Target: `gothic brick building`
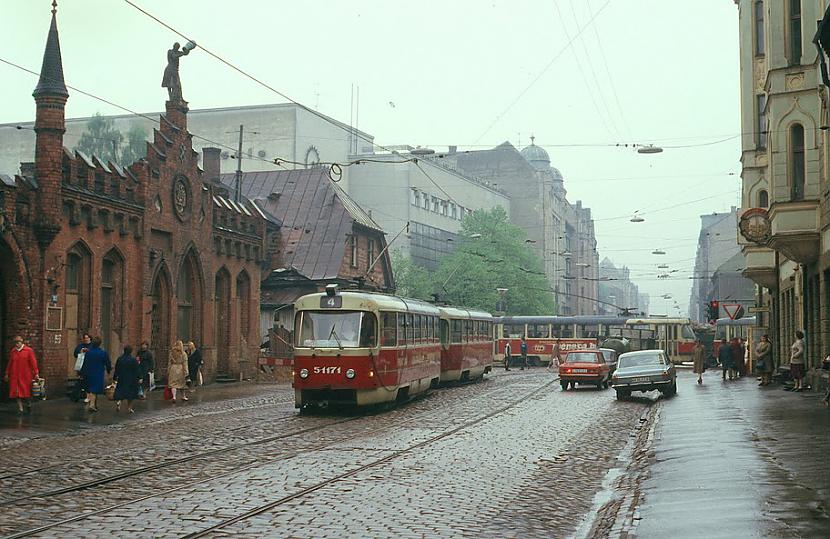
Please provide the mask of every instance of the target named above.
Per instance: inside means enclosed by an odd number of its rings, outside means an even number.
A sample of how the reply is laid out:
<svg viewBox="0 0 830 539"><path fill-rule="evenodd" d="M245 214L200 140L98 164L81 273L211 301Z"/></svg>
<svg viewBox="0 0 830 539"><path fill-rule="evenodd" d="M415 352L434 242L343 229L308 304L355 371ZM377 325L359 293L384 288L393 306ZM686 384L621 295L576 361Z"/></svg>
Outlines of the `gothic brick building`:
<svg viewBox="0 0 830 539"><path fill-rule="evenodd" d="M167 103L145 157L126 168L63 147L64 111L69 95L64 80L55 11L53 11L39 82L33 94L36 104L36 136L35 163L22 163L20 175L0 175L0 338L4 350L0 367L4 368L13 334L23 334L35 351L43 373L54 389L73 373L71 352L84 330L100 336L114 358L124 344L148 340L159 359L159 373L164 376L168 349L175 339L192 340L202 347L208 380L219 374L237 375L254 369L259 344L258 317L260 270L268 222L258 208L246 199L235 201L223 196L198 167L187 125L187 103L178 97Z"/></svg>

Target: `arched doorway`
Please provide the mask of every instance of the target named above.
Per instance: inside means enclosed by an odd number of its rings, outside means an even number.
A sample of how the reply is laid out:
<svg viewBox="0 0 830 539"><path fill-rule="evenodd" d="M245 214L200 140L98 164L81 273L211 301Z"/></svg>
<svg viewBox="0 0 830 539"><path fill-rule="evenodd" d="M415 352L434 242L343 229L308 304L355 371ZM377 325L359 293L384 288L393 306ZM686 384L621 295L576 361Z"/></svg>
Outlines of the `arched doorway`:
<svg viewBox="0 0 830 539"><path fill-rule="evenodd" d="M33 337L28 331L30 321L29 316L32 306L31 290L30 286L31 280L27 278L27 271L19 252L12 248L4 239L0 237L0 375L4 374L8 360L8 353L12 346L12 339L15 335L19 334L25 337ZM0 400L5 400L8 394L0 394Z"/></svg>
<svg viewBox="0 0 830 539"><path fill-rule="evenodd" d="M172 343L170 334L171 324L170 312L171 292L170 278L166 268L162 266L156 274L151 291L151 330L150 347L153 352L155 359L157 376L162 371L166 371L167 357Z"/></svg>
<svg viewBox="0 0 830 539"><path fill-rule="evenodd" d="M229 372L230 336L230 325L231 315L230 308L231 286L231 277L229 272L224 267L215 275L215 326L215 339L217 354L217 373L226 374Z"/></svg>
<svg viewBox="0 0 830 539"><path fill-rule="evenodd" d="M177 311L176 316L176 339L184 342L193 341L201 345L202 311L202 283L198 260L193 249L190 249L185 257L179 270L176 285Z"/></svg>

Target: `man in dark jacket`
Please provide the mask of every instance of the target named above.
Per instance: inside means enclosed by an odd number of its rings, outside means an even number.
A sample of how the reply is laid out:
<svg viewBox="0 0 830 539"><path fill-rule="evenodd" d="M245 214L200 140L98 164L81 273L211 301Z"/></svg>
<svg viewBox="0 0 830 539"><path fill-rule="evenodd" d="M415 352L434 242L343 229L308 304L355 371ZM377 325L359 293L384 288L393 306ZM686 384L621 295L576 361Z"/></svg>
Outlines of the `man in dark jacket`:
<svg viewBox="0 0 830 539"><path fill-rule="evenodd" d="M721 342L718 352L718 360L722 368L722 374L723 380L726 380L727 372L728 370L729 379L733 381L735 374L735 366L733 352L732 348L727 340L723 339Z"/></svg>
<svg viewBox="0 0 830 539"><path fill-rule="evenodd" d="M521 365L520 370L524 370L528 366L528 362L527 353L528 347L525 336L522 336L520 345L521 359Z"/></svg>
<svg viewBox="0 0 830 539"><path fill-rule="evenodd" d="M154 360L152 352L149 349L149 344L146 340L141 343L140 350L136 357L139 363L141 376L143 383L149 391L152 389L150 381L150 374L154 372Z"/></svg>

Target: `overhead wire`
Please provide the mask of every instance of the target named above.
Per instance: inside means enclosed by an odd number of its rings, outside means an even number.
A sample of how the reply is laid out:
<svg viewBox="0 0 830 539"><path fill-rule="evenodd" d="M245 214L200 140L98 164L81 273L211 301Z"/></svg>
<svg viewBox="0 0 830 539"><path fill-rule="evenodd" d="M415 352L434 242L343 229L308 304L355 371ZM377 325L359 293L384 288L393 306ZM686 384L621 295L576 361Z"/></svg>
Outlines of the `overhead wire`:
<svg viewBox="0 0 830 539"><path fill-rule="evenodd" d="M591 17L584 27L579 28L572 38L558 51L536 76L508 105L479 136L475 139L474 143L478 143L524 96L544 75L550 68L568 49L572 44L574 39L582 34L599 16L608 6L612 0L607 0Z"/></svg>

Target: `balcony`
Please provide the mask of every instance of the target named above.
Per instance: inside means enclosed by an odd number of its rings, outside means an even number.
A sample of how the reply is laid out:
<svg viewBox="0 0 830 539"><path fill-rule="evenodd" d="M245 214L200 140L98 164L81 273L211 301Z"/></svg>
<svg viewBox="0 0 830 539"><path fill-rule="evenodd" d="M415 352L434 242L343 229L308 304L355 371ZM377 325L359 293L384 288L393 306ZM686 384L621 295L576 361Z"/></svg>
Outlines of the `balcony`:
<svg viewBox="0 0 830 539"><path fill-rule="evenodd" d="M791 260L803 264L811 264L818 259L820 252L820 220L819 203L815 199L789 202L777 202L773 204L769 211L771 230L769 245L772 249L778 251Z"/></svg>
<svg viewBox="0 0 830 539"><path fill-rule="evenodd" d="M775 251L767 247L755 245L751 245L743 244L742 251L745 257L745 267L741 274L759 285L769 289L773 289L777 283L777 274L775 262Z"/></svg>

